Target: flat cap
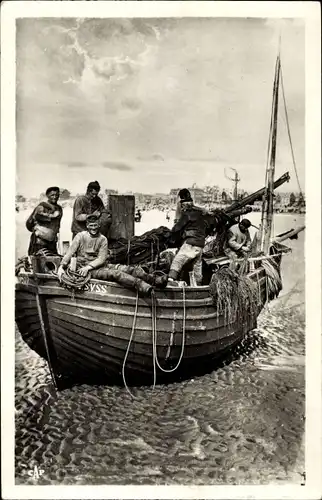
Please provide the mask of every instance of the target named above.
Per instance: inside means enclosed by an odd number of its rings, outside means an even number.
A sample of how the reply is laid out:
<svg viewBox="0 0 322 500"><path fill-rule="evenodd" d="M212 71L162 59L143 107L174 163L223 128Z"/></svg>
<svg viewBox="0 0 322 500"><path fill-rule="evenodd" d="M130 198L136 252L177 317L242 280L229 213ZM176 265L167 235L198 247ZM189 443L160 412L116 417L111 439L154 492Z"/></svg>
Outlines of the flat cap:
<svg viewBox="0 0 322 500"><path fill-rule="evenodd" d="M99 220L100 216L93 214L88 214L86 218L86 222L97 222Z"/></svg>

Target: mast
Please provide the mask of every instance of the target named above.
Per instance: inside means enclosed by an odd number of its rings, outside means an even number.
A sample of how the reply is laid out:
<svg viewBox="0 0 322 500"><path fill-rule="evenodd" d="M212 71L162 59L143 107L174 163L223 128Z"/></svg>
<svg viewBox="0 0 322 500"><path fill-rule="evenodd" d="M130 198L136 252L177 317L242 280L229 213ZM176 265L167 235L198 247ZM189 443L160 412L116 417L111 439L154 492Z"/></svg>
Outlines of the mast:
<svg viewBox="0 0 322 500"><path fill-rule="evenodd" d="M273 91L273 97L271 121L269 138L268 155L267 167L266 174L265 191L262 209L261 230L261 250L268 255L272 230L273 208L274 176L275 174L276 149L277 129L278 107L278 100L280 76L280 70L281 66L280 61L280 56L279 53L276 61Z"/></svg>
<svg viewBox="0 0 322 500"><path fill-rule="evenodd" d="M263 196L265 193L266 187L263 187L250 195L237 202L233 203L228 207L223 210L227 213L231 213L230 212L244 207L248 205L252 205L256 201L262 200ZM286 182L290 181L290 177L288 172L284 174L278 179L274 182L274 190Z"/></svg>
<svg viewBox="0 0 322 500"><path fill-rule="evenodd" d="M238 183L240 180L239 176L238 178L238 173L239 172L235 171L234 184L234 201L237 201L238 199Z"/></svg>
<svg viewBox="0 0 322 500"><path fill-rule="evenodd" d="M240 181L241 180L236 169L232 167L228 167L230 168L230 170L234 171L234 178L229 177L226 173L226 170L224 171L225 175L226 178L232 181L233 181L234 185L233 194L233 201L235 204L238 200L238 184Z"/></svg>

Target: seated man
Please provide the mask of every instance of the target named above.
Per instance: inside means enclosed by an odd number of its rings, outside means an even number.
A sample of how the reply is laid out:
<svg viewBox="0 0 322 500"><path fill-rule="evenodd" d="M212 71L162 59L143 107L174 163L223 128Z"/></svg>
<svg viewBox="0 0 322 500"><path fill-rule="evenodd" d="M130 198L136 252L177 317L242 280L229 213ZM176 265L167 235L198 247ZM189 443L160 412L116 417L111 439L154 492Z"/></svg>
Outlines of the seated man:
<svg viewBox="0 0 322 500"><path fill-rule="evenodd" d="M59 280L65 271L73 256L77 256L77 261L81 266L78 270L79 274L83 276L87 275L89 271L102 267L106 262L108 254L108 245L107 238L100 233L99 216L92 214L87 216L86 225L86 231L82 231L77 233L71 244L71 245L61 262L58 272Z"/></svg>
<svg viewBox="0 0 322 500"><path fill-rule="evenodd" d="M247 219L243 219L237 224L235 224L228 229L227 236L224 246L224 253L231 259L231 263L230 268L234 270L236 267L236 262L239 257L244 257L248 255L251 249L251 239L249 231L249 227L251 226L251 222Z"/></svg>
<svg viewBox="0 0 322 500"><path fill-rule="evenodd" d="M100 233L100 225L98 215L87 215L86 229L88 230L77 233L69 249L63 258L57 273L60 281L62 281L62 277L73 255L77 257L77 272L82 276L87 276L89 272L92 272L91 277L98 279L109 281L115 281L126 287L136 289L144 294L150 294L154 286L164 288L167 283L167 277L156 277L146 273L138 266L128 266L108 263L108 242L106 237Z"/></svg>

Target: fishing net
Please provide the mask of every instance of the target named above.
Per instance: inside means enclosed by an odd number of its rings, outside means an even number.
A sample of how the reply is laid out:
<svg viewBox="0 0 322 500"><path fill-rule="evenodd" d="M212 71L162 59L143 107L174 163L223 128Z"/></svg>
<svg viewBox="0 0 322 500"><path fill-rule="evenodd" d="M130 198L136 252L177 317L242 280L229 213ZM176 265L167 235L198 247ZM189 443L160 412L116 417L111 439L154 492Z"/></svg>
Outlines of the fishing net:
<svg viewBox="0 0 322 500"><path fill-rule="evenodd" d="M210 283L210 293L212 297L218 314L218 318L223 315L225 323L229 324L237 321L243 325L251 325L256 318L261 304L260 296L260 292L256 283L251 280L247 275L240 275L226 267L223 267L213 274Z"/></svg>
<svg viewBox="0 0 322 500"><path fill-rule="evenodd" d="M208 242L206 244L203 251L203 256L206 258L211 258L218 257L224 254L224 245L226 240L227 234L226 229L222 228L221 229L217 231L213 238Z"/></svg>
<svg viewBox="0 0 322 500"><path fill-rule="evenodd" d="M262 266L265 270L267 278L267 295L270 301L271 300L277 297L282 289L282 281L279 267L279 263L274 260L274 258L270 258L272 259L262 261Z"/></svg>
<svg viewBox="0 0 322 500"><path fill-rule="evenodd" d="M115 264L141 264L146 262L153 261L158 257L161 252L171 246L171 234L169 229L161 225L160 227L147 232L140 236L135 236L128 240L122 239L109 243L109 249L110 253L109 262Z"/></svg>

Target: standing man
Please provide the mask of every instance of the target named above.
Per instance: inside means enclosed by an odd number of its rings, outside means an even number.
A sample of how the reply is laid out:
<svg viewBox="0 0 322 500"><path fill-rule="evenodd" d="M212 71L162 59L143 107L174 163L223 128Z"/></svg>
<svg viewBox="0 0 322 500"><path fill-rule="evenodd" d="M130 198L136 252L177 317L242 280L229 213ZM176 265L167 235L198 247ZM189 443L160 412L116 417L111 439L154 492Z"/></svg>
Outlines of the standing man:
<svg viewBox="0 0 322 500"><path fill-rule="evenodd" d="M86 230L77 233L74 238L67 252L63 258L60 266L58 270L58 276L60 280L73 256L77 256L78 271L82 276L86 276L91 270L100 268L106 263L108 252L108 245L107 238L100 233L99 215L95 214L91 214L86 217Z"/></svg>
<svg viewBox="0 0 322 500"><path fill-rule="evenodd" d="M110 226L111 222L111 215L105 208L102 199L98 195L100 190L100 186L97 181L93 181L88 184L86 194L77 197L74 203L73 210L73 217L71 229L73 237L74 238L79 232L86 231L86 221L88 215L93 215L98 218L104 213L105 216L104 225Z"/></svg>
<svg viewBox="0 0 322 500"><path fill-rule="evenodd" d="M56 187L49 187L46 191L47 201L39 203L27 220L26 225L27 229L32 232L28 251L28 255L35 255L39 250L46 249L52 253L57 255L57 247L58 235L60 228L61 219L63 214L63 208L57 203L60 195L60 188L55 186Z"/></svg>
<svg viewBox="0 0 322 500"><path fill-rule="evenodd" d="M172 262L169 273L169 283L177 280L184 266L189 262L193 261L193 275L196 285L202 285L202 253L204 246L206 236L209 230L209 222L207 219L207 214L201 209L194 206L190 193L186 188L179 191L180 201L180 208L177 212L179 219L174 226L171 231L175 241L179 241L182 245Z"/></svg>

